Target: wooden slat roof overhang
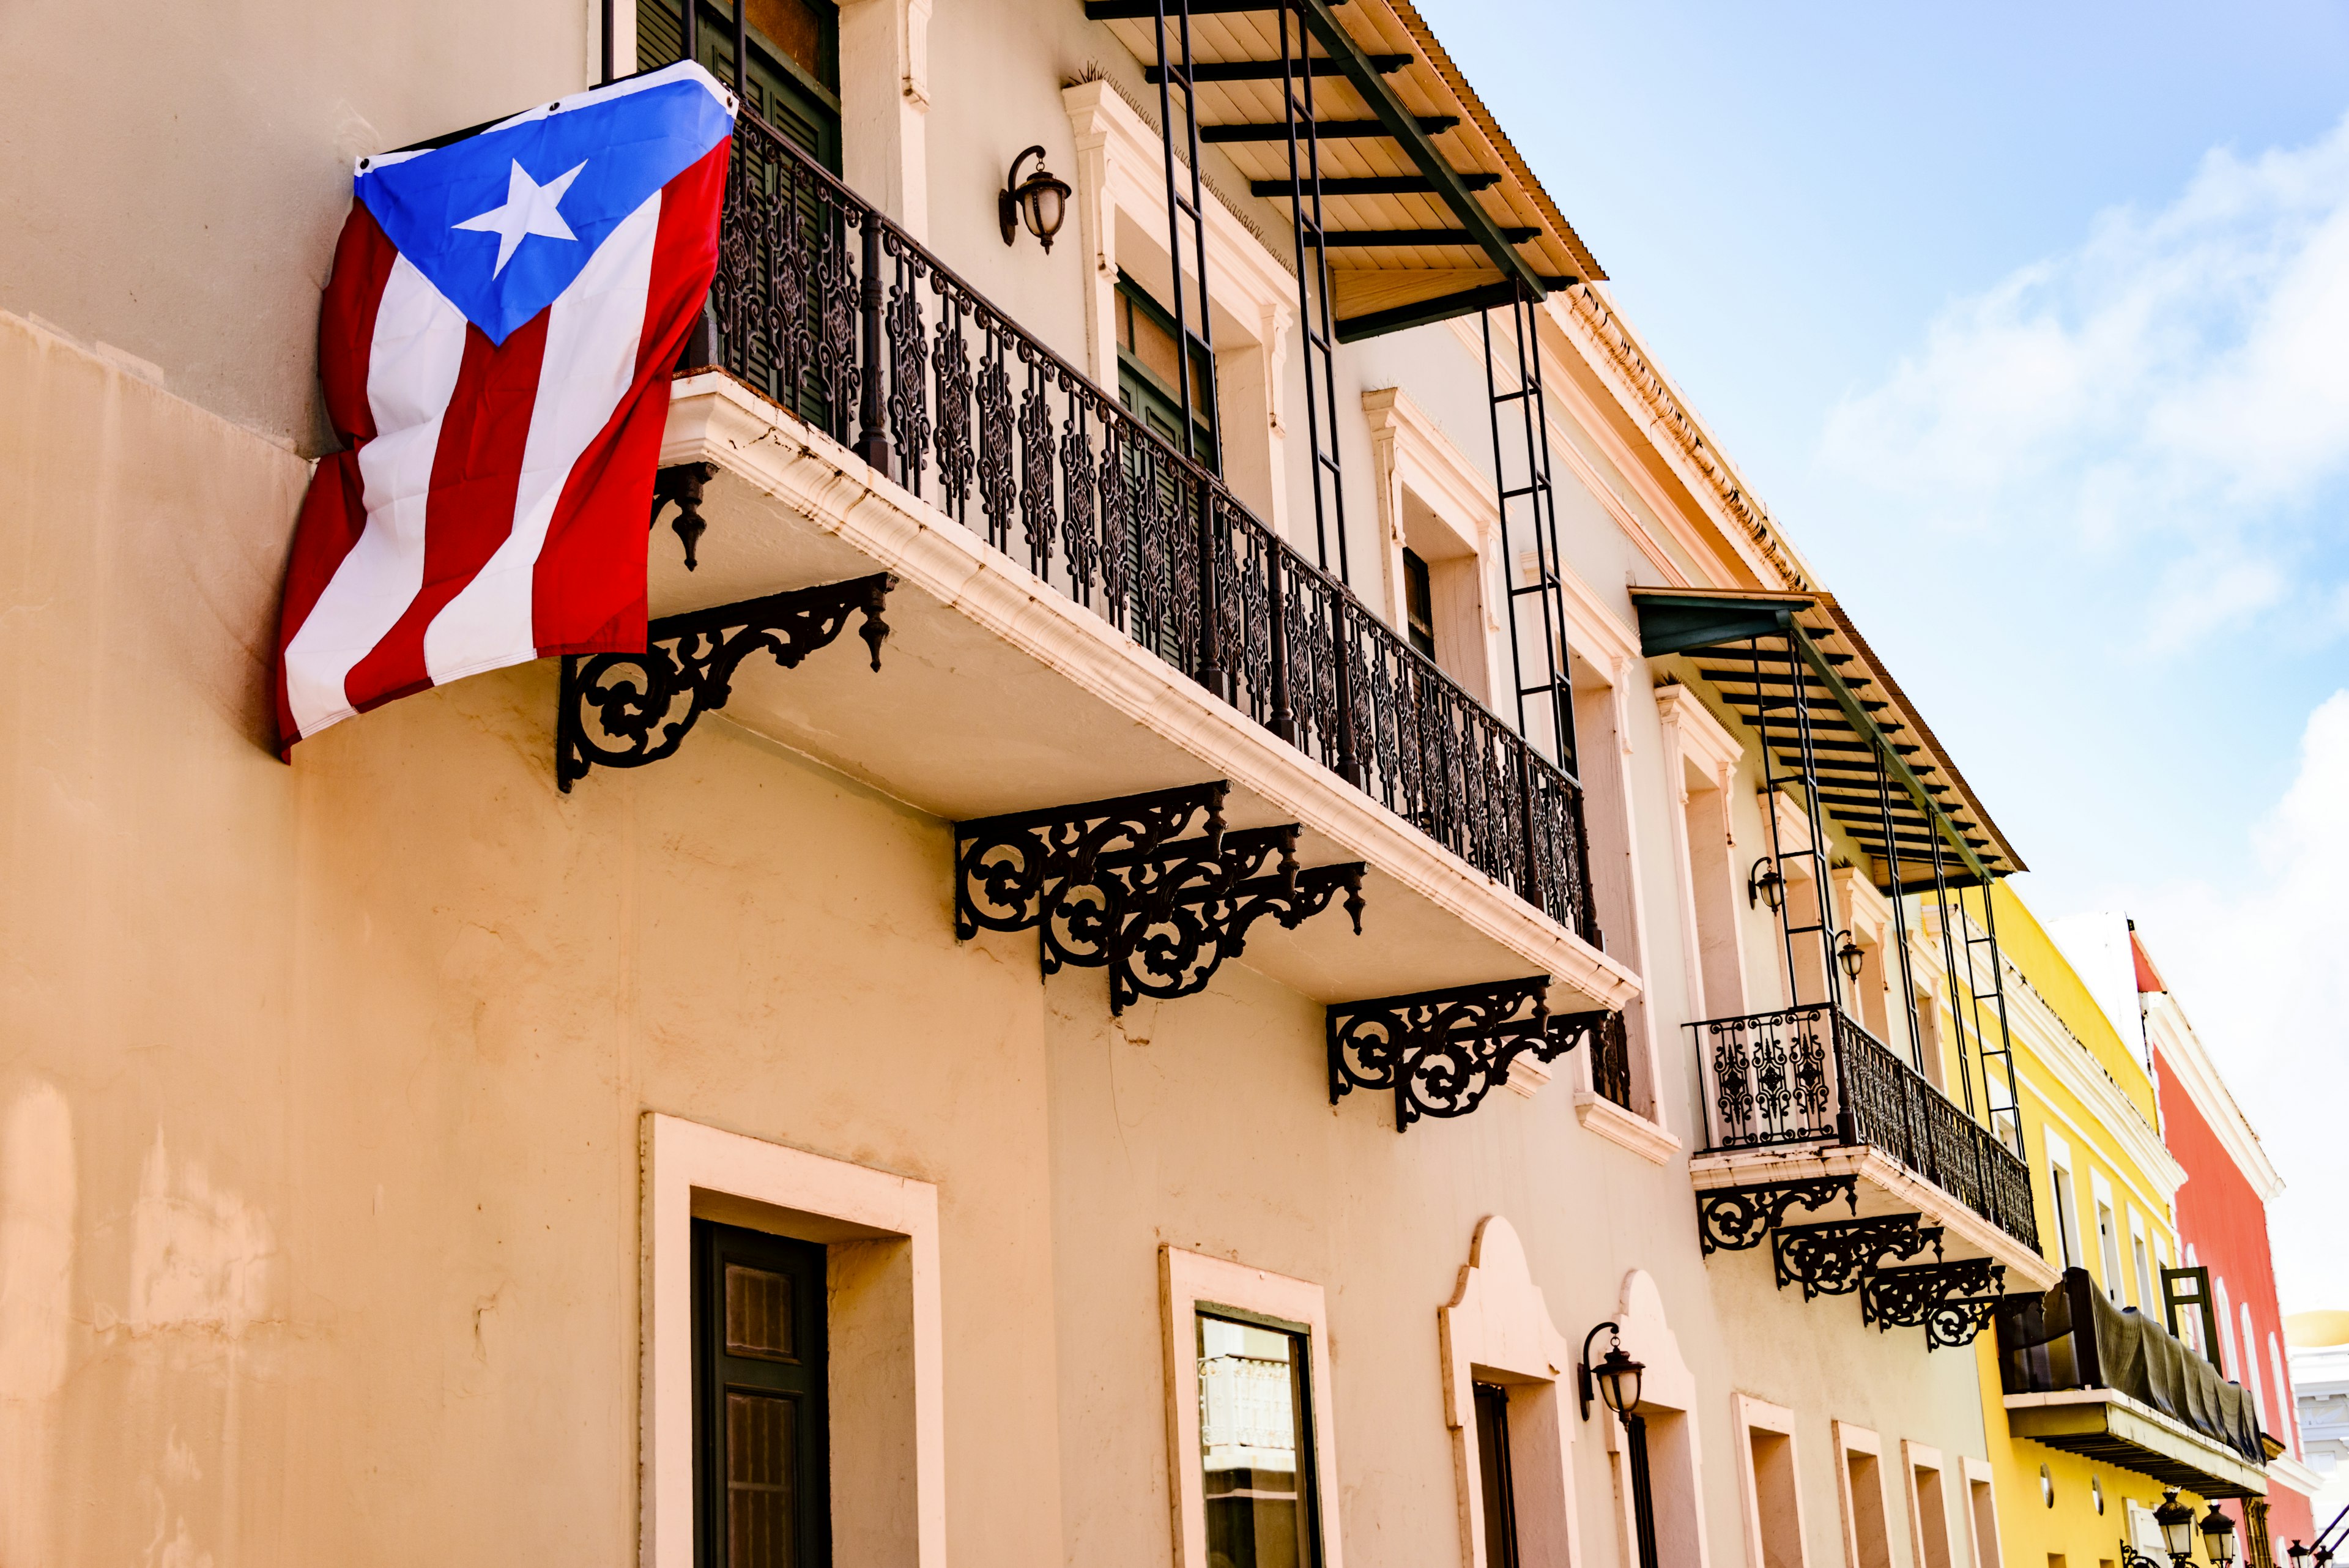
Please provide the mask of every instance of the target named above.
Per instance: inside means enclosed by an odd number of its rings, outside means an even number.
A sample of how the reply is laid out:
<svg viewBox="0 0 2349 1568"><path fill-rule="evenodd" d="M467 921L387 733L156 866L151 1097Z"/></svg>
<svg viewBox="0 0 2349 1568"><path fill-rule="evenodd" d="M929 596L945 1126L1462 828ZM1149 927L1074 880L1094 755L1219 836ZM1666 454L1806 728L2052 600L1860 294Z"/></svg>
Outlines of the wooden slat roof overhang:
<svg viewBox="0 0 2349 1568"><path fill-rule="evenodd" d="M1336 337L1347 342L1458 316L1606 275L1407 0L1292 0L1286 53L1299 76L1309 68L1321 173L1321 204ZM1257 195L1287 205L1292 190L1282 64L1284 16L1276 0L1190 0L1191 47L1202 143L1219 145ZM1087 16L1106 24L1156 81L1158 0L1086 0ZM1177 23L1168 16L1168 56L1180 61Z"/></svg>
<svg viewBox="0 0 2349 1568"><path fill-rule="evenodd" d="M1939 839L1951 885L1978 885L2026 868L1942 747L1832 596L1822 592L1631 588L1645 656L1687 658L1719 699L1750 726L1760 726L1765 701L1775 765L1783 774L1799 772L1794 708L1797 680L1788 659L1790 645L1800 666L1800 696L1811 721L1822 810L1871 857L1870 877L1880 889L1893 891L1889 857L1898 851L1903 891L1930 887L1931 846ZM1888 759L1890 830L1889 838L1877 762L1879 750Z"/></svg>

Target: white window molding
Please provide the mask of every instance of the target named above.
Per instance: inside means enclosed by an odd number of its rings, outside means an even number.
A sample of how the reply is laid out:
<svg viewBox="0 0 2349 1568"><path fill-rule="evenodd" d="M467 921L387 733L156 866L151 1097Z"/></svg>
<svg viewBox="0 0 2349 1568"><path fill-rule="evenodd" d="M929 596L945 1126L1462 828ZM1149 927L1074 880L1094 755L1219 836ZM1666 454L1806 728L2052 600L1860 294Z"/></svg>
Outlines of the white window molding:
<svg viewBox="0 0 2349 1568"><path fill-rule="evenodd" d="M641 1242L640 1563L643 1568L692 1568L694 1561L690 1247L693 1218L705 1218L825 1244L828 1259L834 1553L843 1562L889 1561L943 1568L947 1551L942 1345L936 1189L931 1184L648 1111L640 1119ZM858 1368L853 1382L837 1376L843 1366Z"/></svg>
<svg viewBox="0 0 2349 1568"><path fill-rule="evenodd" d="M927 239L927 178L926 120L929 106L927 31L933 0L843 0L839 8L843 171L847 183L921 241Z"/></svg>
<svg viewBox="0 0 2349 1568"><path fill-rule="evenodd" d="M1643 1364L1639 1410L1648 1420L1650 1469L1659 1561L1689 1568L1710 1568L1697 1385L1667 1318L1657 1284L1644 1270L1631 1270L1624 1277L1615 1317L1625 1351ZM1602 1423L1607 1436L1621 1558L1627 1568L1637 1568L1638 1555L1624 1428L1602 1405L1593 1404L1592 1418Z"/></svg>
<svg viewBox="0 0 2349 1568"><path fill-rule="evenodd" d="M1574 573L1559 566L1566 638L1570 659L1574 711L1594 903L1609 955L1643 974L1649 951L1634 762L1637 748L1632 703L1651 691L1637 633ZM1657 1010L1643 996L1625 1008L1634 1113L1666 1137L1676 1137L1666 1111L1660 1071ZM1582 1058L1578 1107L1589 1106L1596 1097L1587 1054ZM1603 1132L1600 1122L1613 1120L1594 1110L1581 1116L1585 1126ZM1522 580L1532 580L1533 563L1529 556L1518 562Z"/></svg>
<svg viewBox="0 0 2349 1568"><path fill-rule="evenodd" d="M1492 478L1460 451L1404 391L1392 387L1364 390L1361 400L1371 436L1372 489L1378 504L1381 578L1385 618L1401 632L1409 627L1402 554L1407 546L1427 562L1436 620L1437 663L1482 701L1502 713L1512 688L1502 607L1505 603L1499 513Z"/></svg>
<svg viewBox="0 0 2349 1568"><path fill-rule="evenodd" d="M1740 1392L1732 1394L1732 1424L1740 1470L1746 1557L1751 1568L1808 1568L1807 1537L1799 1482L1800 1469L1793 1410Z"/></svg>
<svg viewBox="0 0 2349 1568"><path fill-rule="evenodd" d="M1675 681L1656 688L1664 775L1674 808L1667 813L1674 855L1685 981L1692 1018L1734 1017L1747 1012L1748 981L1737 908L1739 867L1733 805L1742 746L1718 717L1687 687Z"/></svg>
<svg viewBox="0 0 2349 1568"><path fill-rule="evenodd" d="M2004 1561L1997 1510L1994 1473L1987 1459L1968 1456L1961 1459L1962 1480L1969 1502L1968 1516L1974 1552L1973 1568L2000 1568Z"/></svg>
<svg viewBox="0 0 2349 1568"><path fill-rule="evenodd" d="M1202 192L1212 334L1216 349L1217 431L1223 444L1223 474L1236 494L1278 533L1291 539L1288 515L1284 370L1297 295L1297 276L1214 192ZM1114 295L1121 267L1168 303L1173 299L1163 151L1159 137L1109 81L1098 79L1064 88L1061 97L1074 134L1077 162L1071 178L1081 252L1091 262L1085 307L1088 374L1113 395L1118 383ZM1195 299L1196 276L1187 274L1185 299Z"/></svg>
<svg viewBox="0 0 2349 1568"><path fill-rule="evenodd" d="M1325 1295L1318 1284L1166 1245L1160 1251L1170 1485L1174 1490L1174 1568L1208 1568L1200 1434L1201 1398L1195 1321L1199 1309L1220 1306L1306 1326L1315 1494L1320 1522L1321 1568L1343 1568L1338 1505L1339 1481Z"/></svg>
<svg viewBox="0 0 2349 1568"><path fill-rule="evenodd" d="M1846 1568L1891 1568L1891 1521L1893 1514L1887 1488L1881 1437L1875 1431L1838 1419L1830 1423L1836 1451L1838 1498ZM1865 1463L1855 1466L1854 1456L1864 1457Z"/></svg>
<svg viewBox="0 0 2349 1568"><path fill-rule="evenodd" d="M1903 1476L1911 1528L1911 1562L1918 1568L1955 1568L1958 1561L1943 1459L1940 1449L1905 1438L1901 1443Z"/></svg>
<svg viewBox="0 0 2349 1568"><path fill-rule="evenodd" d="M1576 1426L1576 1346L1554 1326L1543 1293L1533 1282L1519 1237L1506 1218L1495 1215L1480 1221L1454 1296L1439 1312L1445 1420L1452 1437L1464 1568L1484 1568L1488 1562L1474 1383L1502 1383L1510 1388L1508 1441L1520 1561L1575 1568L1582 1562L1571 1464Z"/></svg>

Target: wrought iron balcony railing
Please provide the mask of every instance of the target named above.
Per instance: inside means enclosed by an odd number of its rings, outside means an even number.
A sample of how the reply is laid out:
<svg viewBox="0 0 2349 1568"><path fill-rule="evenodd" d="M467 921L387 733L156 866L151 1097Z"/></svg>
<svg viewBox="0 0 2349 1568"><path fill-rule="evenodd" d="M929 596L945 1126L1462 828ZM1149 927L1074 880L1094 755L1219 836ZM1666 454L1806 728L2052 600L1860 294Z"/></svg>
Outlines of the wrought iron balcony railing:
<svg viewBox="0 0 2349 1568"><path fill-rule="evenodd" d="M1026 333L952 270L747 109L738 119L712 302L714 337L695 357L730 372L1029 566L1053 588L1091 609L1588 940L1595 942L1580 786L1237 502L1208 469L1182 456L1081 370Z"/></svg>
<svg viewBox="0 0 2349 1568"><path fill-rule="evenodd" d="M1815 1143L1874 1147L1949 1193L1975 1212L2035 1250L2038 1241L2028 1167L1990 1129L1981 1125L1913 1067L1837 1008L1817 1002L1757 1014L1693 1023L1711 1149L1728 1150Z"/></svg>

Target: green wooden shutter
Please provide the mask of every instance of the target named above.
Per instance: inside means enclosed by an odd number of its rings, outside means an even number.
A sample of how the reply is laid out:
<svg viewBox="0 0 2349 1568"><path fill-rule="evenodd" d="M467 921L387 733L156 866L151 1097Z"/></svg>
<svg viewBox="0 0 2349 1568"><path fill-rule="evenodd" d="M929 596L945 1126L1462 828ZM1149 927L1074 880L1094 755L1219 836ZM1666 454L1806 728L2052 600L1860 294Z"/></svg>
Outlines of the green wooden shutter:
<svg viewBox="0 0 2349 1568"><path fill-rule="evenodd" d="M822 1246L697 1219L692 1223L692 1301L695 1377L696 1568L830 1568L827 1333L824 1250Z"/></svg>

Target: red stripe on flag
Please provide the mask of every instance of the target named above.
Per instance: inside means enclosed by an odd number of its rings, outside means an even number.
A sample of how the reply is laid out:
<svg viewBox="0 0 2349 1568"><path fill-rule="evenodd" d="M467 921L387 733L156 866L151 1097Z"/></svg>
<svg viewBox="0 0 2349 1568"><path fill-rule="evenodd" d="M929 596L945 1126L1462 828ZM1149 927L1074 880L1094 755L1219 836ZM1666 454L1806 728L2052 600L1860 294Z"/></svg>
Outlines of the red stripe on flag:
<svg viewBox="0 0 2349 1568"><path fill-rule="evenodd" d="M322 303L319 331L319 372L329 420L347 445L356 446L378 433L368 396L368 380L378 311L398 253L371 213L356 200L338 240L332 273Z"/></svg>
<svg viewBox="0 0 2349 1568"><path fill-rule="evenodd" d="M317 365L330 422L351 449L329 454L319 462L299 514L282 597L274 690L281 759L288 758L296 735L286 687L284 653L365 529L365 504L355 447L377 433L367 389L377 315L397 253L372 214L355 200L339 237L321 309Z"/></svg>
<svg viewBox="0 0 2349 1568"><path fill-rule="evenodd" d="M642 650L647 647L647 525L674 368L714 275L718 255L716 215L723 195L731 139L723 140L664 188L635 380L605 426L582 453L565 483L533 571L533 636L540 656Z"/></svg>
<svg viewBox="0 0 2349 1568"><path fill-rule="evenodd" d="M523 466L539 383L549 315L544 309L494 347L478 326L467 324L464 354L436 450L428 504L422 581L416 597L378 644L352 668L344 684L355 710L362 711L431 685L424 653L424 633L440 609L467 586L512 530Z"/></svg>

